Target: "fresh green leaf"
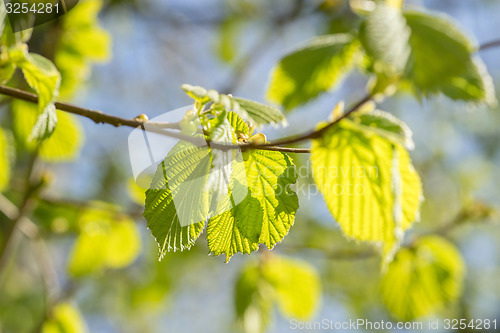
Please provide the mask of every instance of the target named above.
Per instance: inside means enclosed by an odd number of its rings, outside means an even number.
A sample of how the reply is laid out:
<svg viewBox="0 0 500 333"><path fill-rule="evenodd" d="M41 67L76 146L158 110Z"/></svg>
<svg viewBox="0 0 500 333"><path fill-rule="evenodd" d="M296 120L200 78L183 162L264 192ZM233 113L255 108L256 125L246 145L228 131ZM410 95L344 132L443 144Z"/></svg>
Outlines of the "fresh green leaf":
<svg viewBox="0 0 500 333"><path fill-rule="evenodd" d="M10 133L1 128L0 129L0 191L2 191L6 188L9 183L10 179L12 160L13 155L12 152L12 148L11 144Z"/></svg>
<svg viewBox="0 0 500 333"><path fill-rule="evenodd" d="M359 41L350 35L344 34L337 34L318 37L312 40L305 46L285 56L279 63L273 71L268 91L268 98L272 101L282 105L287 109L292 109L307 102L330 89L339 82L343 75L347 73L356 62L359 54Z"/></svg>
<svg viewBox="0 0 500 333"><path fill-rule="evenodd" d="M389 311L400 320L409 321L434 314L441 309L458 299L461 294L465 270L463 259L455 246L444 239L437 236L428 236L419 240L413 247L400 249L393 262L388 266L388 270L381 282L381 291L384 303Z"/></svg>
<svg viewBox="0 0 500 333"><path fill-rule="evenodd" d="M315 268L304 262L276 256L271 256L265 263L263 271L264 277L274 287L277 304L284 316L301 320L306 320L311 318L316 311L320 303L321 287L321 283L318 273Z"/></svg>
<svg viewBox="0 0 500 333"><path fill-rule="evenodd" d="M38 112L35 104L17 100L12 102L11 107L13 115L13 126L14 132L18 140L28 149L33 150L39 144L39 155L41 159L50 162L60 162L72 160L77 156L83 142L83 131L76 116L61 111L57 111L58 125L54 131L52 136L40 143L34 142L28 142L26 138L30 135L30 132L37 121L37 116Z"/></svg>
<svg viewBox="0 0 500 333"><path fill-rule="evenodd" d="M125 216L121 216L111 208L107 210L94 209L84 212L79 221L80 229L80 234L77 239L70 256L69 267L70 273L75 276L81 276L93 273L97 273L106 268L115 269L125 267L131 264L139 254L141 245L141 241L138 229L134 221Z"/></svg>
<svg viewBox="0 0 500 333"><path fill-rule="evenodd" d="M76 307L69 303L59 303L53 307L47 321L46 319L41 330L42 333L84 333L89 331L80 313Z"/></svg>
<svg viewBox="0 0 500 333"><path fill-rule="evenodd" d="M427 96L442 93L454 100L469 102L484 102L491 105L496 103L493 82L481 60L473 56L477 48L453 21L448 17L413 11L406 11L404 14L408 25L411 29L410 45L412 50L406 71L407 85L419 96Z"/></svg>
<svg viewBox="0 0 500 333"><path fill-rule="evenodd" d="M313 141L311 157L314 180L324 197L330 211L348 238L364 241L375 242L383 245L384 260L388 262L402 239L404 232L417 219L422 195L421 182L411 163L408 152L401 146L371 131L369 127L356 124L349 120L345 120L327 131L322 137Z"/></svg>
<svg viewBox="0 0 500 333"><path fill-rule="evenodd" d="M103 62L107 60L111 57L111 38L109 34L98 25L98 16L102 6L102 0L88 0L86 1L80 1L78 5L62 17L62 30L58 47L55 57L55 62L61 73L62 80L60 90L60 96L64 99L70 98L75 92L78 86L88 79L90 72L90 65L94 62Z"/></svg>
<svg viewBox="0 0 500 333"><path fill-rule="evenodd" d="M402 73L405 68L410 52L409 41L410 31L400 10L392 6L387 5L383 3L379 3L376 8L363 22L360 27L359 36L361 42L367 55L371 58L373 69L375 73L397 74Z"/></svg>
<svg viewBox="0 0 500 333"><path fill-rule="evenodd" d="M127 191L129 195L133 202L139 205L144 205L145 199L145 190L136 183L133 178L132 178L127 181Z"/></svg>
<svg viewBox="0 0 500 333"><path fill-rule="evenodd" d="M281 152L263 151L211 150L207 147L196 147L190 143L180 142L169 153L163 162L159 165L150 189L146 193L146 207L144 215L148 221L148 225L160 246L160 257L169 251L189 249L203 230L204 222L208 219L207 236L210 251L216 255L225 254L228 261L236 252L249 253L255 251L262 242L270 249L285 236L293 223L298 204L297 195L289 188L297 179L295 168L290 158ZM213 142L236 144L236 132L248 135L248 126L233 112L224 111L204 125L209 131L208 138Z"/></svg>
<svg viewBox="0 0 500 333"><path fill-rule="evenodd" d="M261 333L265 331L271 319L273 302L272 287L263 279L260 268L257 264L252 262L244 267L238 278L235 286L234 297L237 320L245 333Z"/></svg>
<svg viewBox="0 0 500 333"><path fill-rule="evenodd" d="M358 123L363 126L363 130L371 131L405 147L410 150L414 149L414 143L412 137L413 133L406 123L405 123L391 114L387 112L379 110L372 110L374 111L358 113L353 117L354 122Z"/></svg>
<svg viewBox="0 0 500 333"><path fill-rule="evenodd" d="M14 64L10 62L8 62L4 64L0 64L0 84L4 84L10 80L14 73L16 68Z"/></svg>
<svg viewBox="0 0 500 333"><path fill-rule="evenodd" d="M235 286L235 304L237 319L243 328L245 332L264 332L272 316L272 306L276 303L285 317L303 320L309 320L317 309L320 301L321 286L318 273L313 267L306 263L288 258L271 255L267 255L259 263L251 262L242 269Z"/></svg>
<svg viewBox="0 0 500 333"><path fill-rule="evenodd" d="M22 69L25 78L27 82L38 94L38 109L39 115L29 137L32 140L36 140L41 141L49 137L55 129L57 122L57 117L53 101L57 96L61 78L60 74L53 63L49 60L37 54L27 54L24 60L18 62L18 66Z"/></svg>
<svg viewBox="0 0 500 333"><path fill-rule="evenodd" d="M191 248L203 230L205 221L209 215L210 206L207 194L203 190L208 179L211 165L211 157L207 147L198 147L186 142L179 142L169 153L165 159L158 167L150 187L146 192L146 199L144 216L148 222L148 226L160 247L160 259L169 251L180 251Z"/></svg>
<svg viewBox="0 0 500 333"><path fill-rule="evenodd" d="M287 124L286 119L284 115L279 109L263 104L253 101L241 98L232 98L237 102L238 102L241 108L245 110L248 116L248 121L253 124L260 125L265 125L270 124L275 125L280 124L285 125Z"/></svg>
<svg viewBox="0 0 500 333"><path fill-rule="evenodd" d="M41 141L51 136L55 129L57 122L57 115L56 110L54 104L50 103L42 112L37 118L29 137L28 138L29 141L36 140Z"/></svg>
<svg viewBox="0 0 500 333"><path fill-rule="evenodd" d="M248 254L258 249L258 244L265 244L270 250L284 238L293 224L298 205L298 197L290 188L297 180L296 170L290 158L286 154L279 152L254 150L242 153L245 161L246 183L248 190L248 196L230 211L210 219L207 228L207 238L210 251L216 255L225 254L227 262L236 252Z"/></svg>
<svg viewBox="0 0 500 333"><path fill-rule="evenodd" d="M208 90L202 87L185 84L181 87L188 95L203 105L209 102L211 102L227 111L233 111L251 124L256 125L262 125L273 124L271 125L281 124L285 125L286 121L285 117L279 109L253 101L241 98L232 97L231 95L221 94L212 89Z"/></svg>
<svg viewBox="0 0 500 333"><path fill-rule="evenodd" d="M216 53L221 60L225 62L229 63L234 60L237 55L238 45L237 46L238 39L238 35L241 30L242 23L240 19L231 17L229 17L223 21L220 25L218 29L218 33L219 35L215 47Z"/></svg>

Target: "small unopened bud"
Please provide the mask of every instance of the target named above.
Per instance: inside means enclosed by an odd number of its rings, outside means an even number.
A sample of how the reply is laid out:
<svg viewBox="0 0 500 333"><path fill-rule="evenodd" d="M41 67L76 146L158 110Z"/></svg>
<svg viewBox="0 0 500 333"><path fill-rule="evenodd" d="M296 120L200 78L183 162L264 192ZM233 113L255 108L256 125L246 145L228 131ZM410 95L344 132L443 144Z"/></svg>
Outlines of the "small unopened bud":
<svg viewBox="0 0 500 333"><path fill-rule="evenodd" d="M250 143L255 144L253 145L258 145L265 144L267 140L266 141L266 136L262 133L258 133L254 135L247 141Z"/></svg>
<svg viewBox="0 0 500 333"><path fill-rule="evenodd" d="M141 114L137 116L134 119L138 121L145 122L149 120L148 116L145 114Z"/></svg>

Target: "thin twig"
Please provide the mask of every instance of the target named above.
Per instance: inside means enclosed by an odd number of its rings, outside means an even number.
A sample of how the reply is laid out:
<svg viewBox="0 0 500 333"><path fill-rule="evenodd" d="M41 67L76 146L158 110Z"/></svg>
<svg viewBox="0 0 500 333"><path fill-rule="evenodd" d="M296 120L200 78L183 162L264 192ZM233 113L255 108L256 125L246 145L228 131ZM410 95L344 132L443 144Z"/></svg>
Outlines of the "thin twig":
<svg viewBox="0 0 500 333"><path fill-rule="evenodd" d="M116 127L125 126L136 128L139 127L145 123L145 121L137 119L128 119L104 113L100 111L84 108L70 104L61 102L54 102L55 106L59 110L78 115L91 119L97 124L104 123L112 125ZM33 103L38 103L38 95L18 89L10 87L4 85L0 85L0 94ZM159 129L180 129L179 123L157 122L153 122L147 121L148 127Z"/></svg>
<svg viewBox="0 0 500 333"><path fill-rule="evenodd" d="M111 115L95 110L87 109L70 104L60 102L56 102L55 105L57 109L89 118L96 123L103 123L110 124L116 127L125 126L136 128L146 125L146 130L152 132L192 142L193 138L178 132L167 131L164 129L180 129L179 123L155 122L144 121L139 119L127 119ZM372 100L372 96L368 95L353 106L339 118L325 126L319 129L295 136L281 139L273 142L258 145L248 144L235 145L209 142L208 143L212 148L224 150L237 149L247 150L256 149L278 151L300 153L309 153L310 149L296 148L286 148L282 146L318 138L331 128L357 110L367 102ZM0 94L34 103L38 103L38 96L28 92L2 85L0 85ZM500 46L500 40L487 43L480 46L478 50L483 50L494 47Z"/></svg>
<svg viewBox="0 0 500 333"><path fill-rule="evenodd" d="M499 47L500 45L500 39L496 39L498 40L493 40L489 42L487 42L479 46L478 51L481 51L493 48Z"/></svg>

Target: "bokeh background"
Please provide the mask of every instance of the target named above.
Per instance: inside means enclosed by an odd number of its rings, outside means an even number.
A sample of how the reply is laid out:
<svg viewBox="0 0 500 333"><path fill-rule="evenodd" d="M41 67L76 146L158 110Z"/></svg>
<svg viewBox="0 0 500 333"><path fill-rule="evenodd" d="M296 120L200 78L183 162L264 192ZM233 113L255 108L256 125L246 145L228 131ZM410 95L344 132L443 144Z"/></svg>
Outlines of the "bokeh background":
<svg viewBox="0 0 500 333"><path fill-rule="evenodd" d="M112 35L112 58L106 63L94 65L90 79L70 100L75 104L129 118L145 113L151 118L192 102L179 87L185 82L264 102L270 71L281 57L301 42L319 34L347 31L356 21L346 0L329 0L319 9L321 1L151 0L113 0L105 2L99 23ZM79 307L91 332L231 332L235 331L234 286L239 269L253 257L237 254L226 265L223 258L209 257L204 234L190 252L168 254L161 262L157 262L158 248L141 216L140 208L129 196L127 187L132 176L126 141L132 129L100 125L82 118L85 143L77 159L71 162L50 165L54 178L47 192L49 196L82 202L96 199L124 206L129 211L136 211L142 242L140 256L127 268L107 271L73 281L68 278L66 268L69 251L76 237L70 233L50 235L47 244L57 270L59 282ZM420 230L435 229L453 219L460 210L474 201L500 209L500 109L459 104L442 97L419 101L407 94L398 94L383 102L378 108L392 113L406 121L413 131L416 148L411 155L424 184L425 201L421 214L421 222L408 233L407 240ZM362 255L365 248L344 239L319 194L301 197L297 219L288 236L274 249L277 253L302 259L314 265L320 273L323 288L321 304L313 320L329 319L339 321L360 318L379 320L392 318L381 303L379 290L379 259ZM500 318L500 227L496 216L465 224L447 234L460 249L467 266L464 294L459 301L437 315L447 318ZM0 332L24 332L36 325L43 307L44 284L28 243L24 239L0 286ZM408 1L407 4L443 12L451 16L480 43L500 38L500 0L459 1L455 0ZM367 79L362 73L353 73L339 88L296 110L288 116L289 125L286 129L263 128L269 139L312 129L317 122L326 118L338 101L354 102L364 95ZM500 48L479 52L496 84L500 81ZM289 320L274 309L274 318L268 332L289 332ZM338 249L349 249L345 256L334 255ZM50 225L56 217L51 214L44 223ZM295 156L300 163L306 164L306 156ZM298 181L306 183L311 180L306 177Z"/></svg>

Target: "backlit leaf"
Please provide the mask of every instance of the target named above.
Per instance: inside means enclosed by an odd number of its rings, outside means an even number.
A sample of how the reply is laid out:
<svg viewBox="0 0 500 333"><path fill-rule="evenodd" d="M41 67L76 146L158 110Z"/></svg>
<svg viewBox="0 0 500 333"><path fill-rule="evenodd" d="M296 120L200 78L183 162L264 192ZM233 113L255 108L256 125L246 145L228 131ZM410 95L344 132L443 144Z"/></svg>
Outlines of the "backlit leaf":
<svg viewBox="0 0 500 333"><path fill-rule="evenodd" d="M420 180L412 165L407 151L401 146L371 131L369 127L353 123L349 120L344 120L336 126L332 128L320 138L313 141L311 157L314 180L323 196L332 215L340 225L345 235L349 238L382 244L385 261L388 261L402 239L404 232L417 219L422 195L422 190Z"/></svg>
<svg viewBox="0 0 500 333"><path fill-rule="evenodd" d="M60 74L53 63L49 60L37 54L27 54L23 60L16 63L20 67L29 86L35 90L38 96L38 117L29 136L29 140L36 140L41 141L49 137L55 129L57 122L57 117L53 102L57 96L61 78Z"/></svg>
<svg viewBox="0 0 500 333"><path fill-rule="evenodd" d="M400 10L391 6L379 3L375 9L360 26L359 38L367 55L371 58L373 69L376 73L387 73L394 74L401 73L405 68L410 51L409 42L410 31Z"/></svg>
<svg viewBox="0 0 500 333"><path fill-rule="evenodd" d="M282 112L277 108L253 101L241 98L233 97L230 95L222 94L212 89L208 90L199 86L193 86L185 83L182 88L190 97L203 104L210 102L214 103L216 106L220 106L227 111L233 111L245 120L254 125L265 125L270 124L275 125L279 124L286 125L286 119Z"/></svg>
<svg viewBox="0 0 500 333"><path fill-rule="evenodd" d="M77 156L83 142L83 131L77 118L73 115L61 111L57 111L58 125L51 136L47 139L41 142L28 142L27 138L37 119L38 112L36 104L17 100L12 102L11 107L13 114L13 126L16 137L21 143L29 149L34 149L39 143L39 155L41 159L50 162L59 162L72 160Z"/></svg>
<svg viewBox="0 0 500 333"><path fill-rule="evenodd" d="M132 263L138 255L141 247L141 241L138 229L134 221L110 209L104 210L93 209L83 213L79 220L80 233L72 250L69 262L69 270L72 275L77 276L81 276L93 273L97 273L107 268L114 269L126 267Z"/></svg>
<svg viewBox="0 0 500 333"><path fill-rule="evenodd" d="M158 166L150 188L146 192L146 200L144 216L148 222L148 226L160 247L160 259L169 251L181 251L190 248L203 231L204 224L209 215L210 206L207 195L203 191L204 185L207 181L212 161L207 146L198 147L186 142L179 142L169 153L167 157Z"/></svg>
<svg viewBox="0 0 500 333"><path fill-rule="evenodd" d="M453 21L449 18L421 12L411 11L406 11L404 15L411 30L410 42L412 51L406 70L407 83L416 94L425 97L433 94L442 93L454 100L469 102L484 102L490 104L496 104L493 82L481 60L473 55L477 48Z"/></svg>
<svg viewBox="0 0 500 333"><path fill-rule="evenodd" d="M271 255L267 255L258 262L250 262L242 270L237 280L235 288L235 304L237 319L245 332L264 332L272 316L272 306L276 304L285 317L306 320L310 319L318 307L320 302L321 286L319 276L315 268L304 262L288 258Z"/></svg>
<svg viewBox="0 0 500 333"><path fill-rule="evenodd" d="M402 248L397 254L393 262L388 266L388 270L381 282L381 289L383 300L388 310L399 320L409 321L434 314L441 309L458 299L461 293L465 269L463 259L455 246L444 239L437 236L428 236L421 239L411 248Z"/></svg>
<svg viewBox="0 0 500 333"><path fill-rule="evenodd" d="M289 110L307 102L330 89L340 81L344 74L348 72L357 61L359 50L359 41L348 34L324 35L313 39L305 46L289 54L282 58L272 73L271 80L268 90L268 98L272 101L281 105Z"/></svg>
<svg viewBox="0 0 500 333"><path fill-rule="evenodd" d="M10 133L0 128L0 191L3 191L7 186L10 180L11 168L13 153L11 143Z"/></svg>
<svg viewBox="0 0 500 333"><path fill-rule="evenodd" d="M45 321L41 330L42 333L84 333L88 331L88 329L80 313L76 307L69 303L60 303L55 305L50 314L48 320Z"/></svg>
<svg viewBox="0 0 500 333"><path fill-rule="evenodd" d="M315 268L304 262L276 256L272 256L265 264L264 269L264 277L275 289L276 300L279 307L284 316L301 320L306 320L312 317L319 305L321 292L321 281Z"/></svg>

